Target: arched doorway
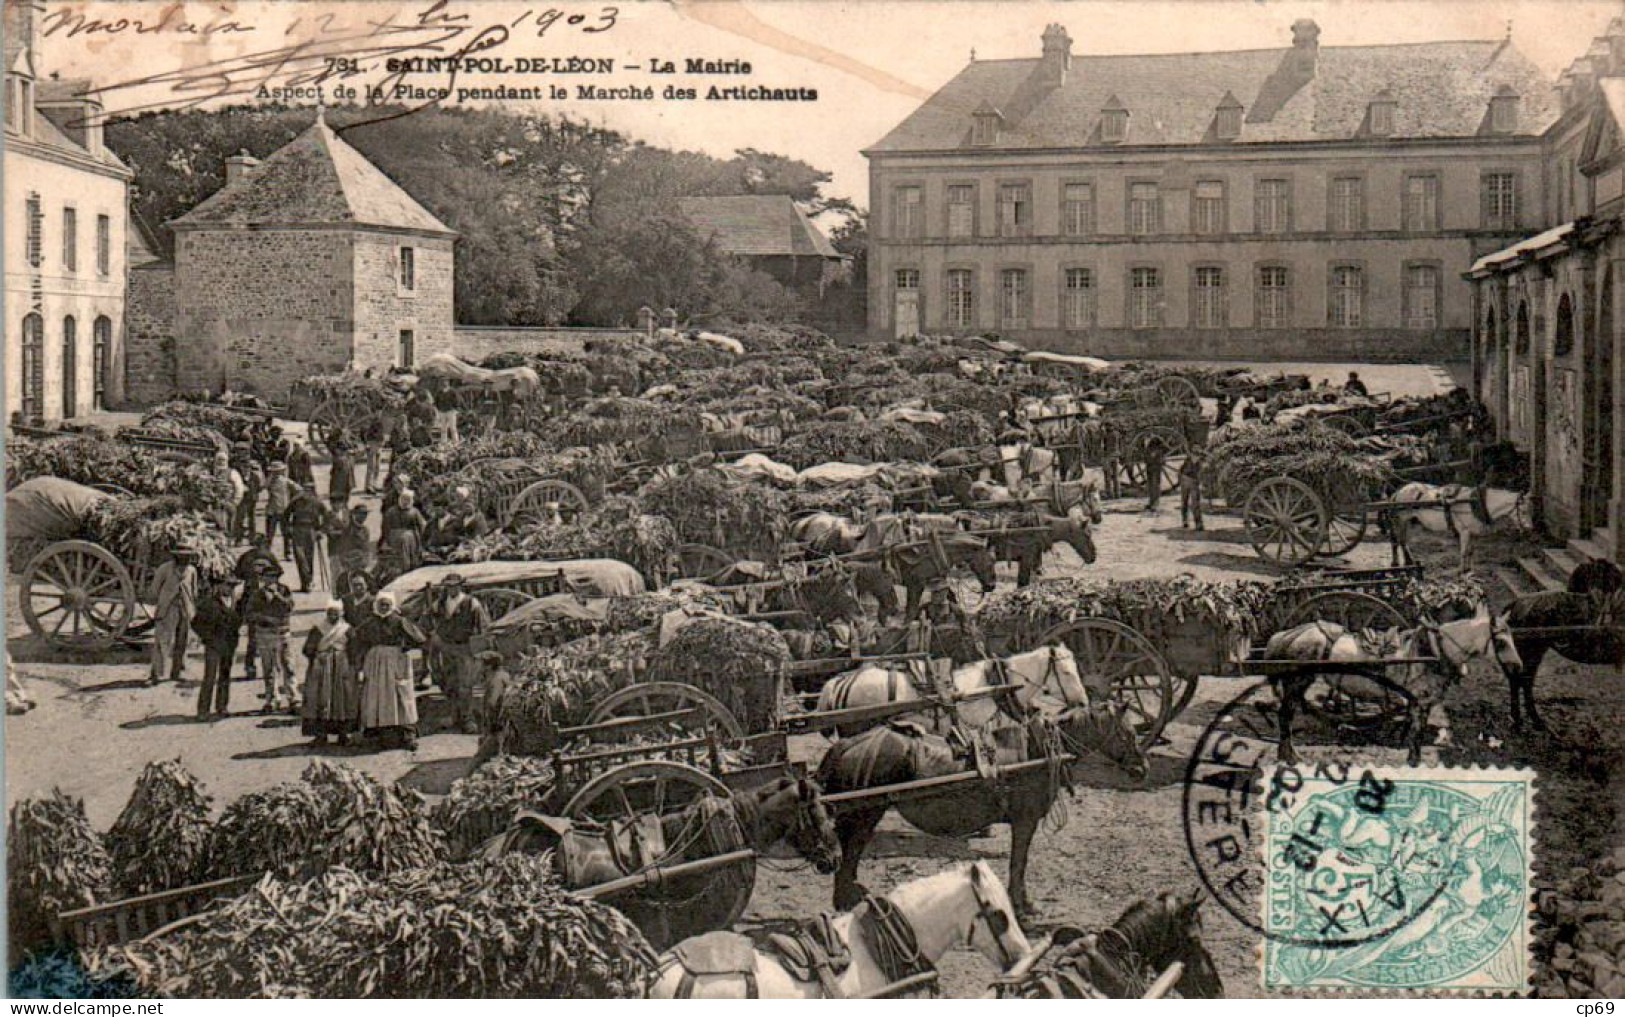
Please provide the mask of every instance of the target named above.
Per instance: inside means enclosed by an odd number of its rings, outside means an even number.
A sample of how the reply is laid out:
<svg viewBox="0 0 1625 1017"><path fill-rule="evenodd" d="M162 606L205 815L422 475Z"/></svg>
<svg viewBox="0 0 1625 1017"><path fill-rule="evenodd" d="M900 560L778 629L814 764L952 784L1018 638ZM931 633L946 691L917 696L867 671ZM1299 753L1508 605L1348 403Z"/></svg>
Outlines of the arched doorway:
<svg viewBox="0 0 1625 1017"><path fill-rule="evenodd" d="M43 418L44 360L43 338L44 334L42 317L36 313L31 313L23 317L20 361L21 375L21 404L19 408L25 420L34 421Z"/></svg>
<svg viewBox="0 0 1625 1017"><path fill-rule="evenodd" d="M73 316L66 316L63 322L62 353L62 417L66 419L76 417L78 412L77 387L77 346L76 321Z"/></svg>
<svg viewBox="0 0 1625 1017"><path fill-rule="evenodd" d="M98 412L107 409L107 393L109 381L111 343L112 339L112 321L105 315L96 317L93 327L93 409Z"/></svg>
<svg viewBox="0 0 1625 1017"><path fill-rule="evenodd" d="M1531 425L1532 402L1530 346L1530 314L1527 302L1520 300L1515 315L1509 367L1509 428L1511 440L1526 450L1531 448L1533 437Z"/></svg>
<svg viewBox="0 0 1625 1017"><path fill-rule="evenodd" d="M1609 525L1609 510L1614 484L1614 427L1613 420L1614 386L1613 348L1615 340L1615 321L1613 309L1613 266L1604 264L1598 302L1597 327L1588 338L1582 383L1585 387L1584 484L1582 492L1581 521L1582 536Z"/></svg>

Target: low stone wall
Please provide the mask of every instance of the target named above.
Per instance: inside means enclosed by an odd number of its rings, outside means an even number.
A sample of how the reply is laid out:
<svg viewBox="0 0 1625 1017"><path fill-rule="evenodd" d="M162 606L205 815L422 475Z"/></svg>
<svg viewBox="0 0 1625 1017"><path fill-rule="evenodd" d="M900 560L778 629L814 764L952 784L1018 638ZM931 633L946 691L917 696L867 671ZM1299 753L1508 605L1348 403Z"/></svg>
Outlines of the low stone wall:
<svg viewBox="0 0 1625 1017"><path fill-rule="evenodd" d="M589 339L636 339L644 334L636 329L608 328L519 327L457 325L454 329L452 353L463 360L477 362L490 355L506 352L537 353L579 352Z"/></svg>

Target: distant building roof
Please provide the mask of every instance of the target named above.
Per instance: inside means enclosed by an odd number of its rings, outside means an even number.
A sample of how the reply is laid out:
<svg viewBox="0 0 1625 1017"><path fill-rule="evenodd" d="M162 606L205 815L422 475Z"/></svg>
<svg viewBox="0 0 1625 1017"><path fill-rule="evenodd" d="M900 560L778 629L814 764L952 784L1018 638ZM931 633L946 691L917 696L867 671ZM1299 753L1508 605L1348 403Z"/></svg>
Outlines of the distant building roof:
<svg viewBox="0 0 1625 1017"><path fill-rule="evenodd" d="M152 233L138 212L131 208L128 216L126 232L126 265L132 269L164 260L161 255L162 247Z"/></svg>
<svg viewBox="0 0 1625 1017"><path fill-rule="evenodd" d="M1101 113L1115 97L1130 114L1123 145L1195 145L1214 141L1209 128L1228 91L1248 110L1237 143L1336 140L1361 136L1370 102L1386 88L1395 104L1391 138L1471 137L1483 132L1490 98L1504 85L1514 89L1521 99L1517 135L1539 135L1560 113L1556 91L1535 66L1507 41L1463 41L1344 47L1317 46L1317 28L1299 46L1186 54L1073 56L1060 84L1036 98L1031 95L1039 59L975 60L868 151L876 153L954 149L970 144L973 112L987 103L1008 111L1020 97L1028 112L1001 125L997 148L1065 148L1098 143Z"/></svg>
<svg viewBox="0 0 1625 1017"><path fill-rule="evenodd" d="M740 195L679 198L679 208L700 233L713 237L722 251L739 256L799 255L836 259L842 258L824 235L786 195Z"/></svg>
<svg viewBox="0 0 1625 1017"><path fill-rule="evenodd" d="M454 233L359 152L336 135L320 114L310 128L259 163L256 167L168 224L175 229L225 226L306 224L371 226L439 234Z"/></svg>

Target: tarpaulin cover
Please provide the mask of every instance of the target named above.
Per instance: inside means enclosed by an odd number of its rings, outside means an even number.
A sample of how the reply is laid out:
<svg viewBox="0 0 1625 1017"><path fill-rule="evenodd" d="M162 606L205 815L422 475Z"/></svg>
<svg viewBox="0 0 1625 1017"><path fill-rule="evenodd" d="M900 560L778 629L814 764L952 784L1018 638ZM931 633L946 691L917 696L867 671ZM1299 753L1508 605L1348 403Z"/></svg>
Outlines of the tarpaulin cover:
<svg viewBox="0 0 1625 1017"><path fill-rule="evenodd" d="M736 355L742 355L746 352L743 344L738 340L728 336L712 332L702 331L697 333L696 338L702 341L726 350Z"/></svg>
<svg viewBox="0 0 1625 1017"><path fill-rule="evenodd" d="M110 496L86 486L56 477L37 477L21 484L7 493L5 500L7 538L51 541L72 539L80 535L91 507Z"/></svg>
<svg viewBox="0 0 1625 1017"><path fill-rule="evenodd" d="M428 358L416 369L420 377L436 377L449 379L465 385L476 385L492 391L513 391L525 395L539 391L541 384L540 376L532 368L523 366L501 369L488 369L467 363L452 355L441 353Z"/></svg>
<svg viewBox="0 0 1625 1017"><path fill-rule="evenodd" d="M580 559L574 560L535 562L496 561L428 566L411 571L395 579L381 591L394 594L399 603L433 585L437 585L453 573L462 575L470 588L501 586L562 573L565 587L584 596L630 596L646 592L645 582L634 566L612 559Z"/></svg>
<svg viewBox="0 0 1625 1017"><path fill-rule="evenodd" d="M511 611L493 622L490 630L493 634L526 628L535 623L547 624L562 621L578 621L601 623L608 620L610 600L606 598L583 598L571 593L562 593L535 599Z"/></svg>

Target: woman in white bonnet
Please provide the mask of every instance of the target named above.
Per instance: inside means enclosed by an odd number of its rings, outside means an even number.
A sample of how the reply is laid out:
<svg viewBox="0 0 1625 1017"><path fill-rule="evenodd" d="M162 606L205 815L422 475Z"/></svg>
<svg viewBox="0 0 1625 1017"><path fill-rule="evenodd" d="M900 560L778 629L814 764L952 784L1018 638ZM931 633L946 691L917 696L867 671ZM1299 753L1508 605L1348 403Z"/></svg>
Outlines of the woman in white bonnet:
<svg viewBox="0 0 1625 1017"><path fill-rule="evenodd" d="M399 613L394 595L380 592L374 600L373 613L358 626L354 635L361 658L362 690L360 706L360 726L368 737L377 739L383 748L416 749L418 716L408 651L424 644L424 634L416 625Z"/></svg>
<svg viewBox="0 0 1625 1017"><path fill-rule="evenodd" d="M347 745L358 724L360 711L360 690L350 650L351 627L344 617L344 604L334 599L326 605L324 613L307 635L303 647L307 667L303 698L301 731L318 745L325 744L329 737L336 737L339 745Z"/></svg>

